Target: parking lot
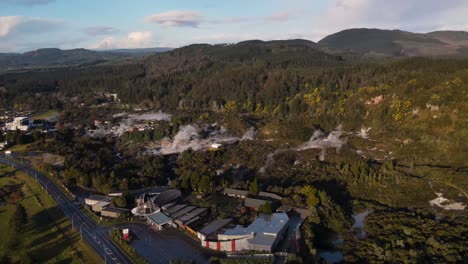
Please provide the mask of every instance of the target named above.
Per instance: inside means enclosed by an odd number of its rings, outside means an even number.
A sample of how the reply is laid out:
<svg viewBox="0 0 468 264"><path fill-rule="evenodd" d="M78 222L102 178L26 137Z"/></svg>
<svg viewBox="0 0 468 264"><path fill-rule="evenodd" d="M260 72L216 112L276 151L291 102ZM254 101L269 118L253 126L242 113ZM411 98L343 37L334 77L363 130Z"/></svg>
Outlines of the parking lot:
<svg viewBox="0 0 468 264"><path fill-rule="evenodd" d="M145 258L151 263L168 263L172 260L193 260L199 263L208 263L210 254L207 250L201 247L201 245L181 231L175 229L171 229L160 231L154 231L144 224L130 224L125 227L129 227L131 231L136 238L131 244L135 249L137 253Z"/></svg>

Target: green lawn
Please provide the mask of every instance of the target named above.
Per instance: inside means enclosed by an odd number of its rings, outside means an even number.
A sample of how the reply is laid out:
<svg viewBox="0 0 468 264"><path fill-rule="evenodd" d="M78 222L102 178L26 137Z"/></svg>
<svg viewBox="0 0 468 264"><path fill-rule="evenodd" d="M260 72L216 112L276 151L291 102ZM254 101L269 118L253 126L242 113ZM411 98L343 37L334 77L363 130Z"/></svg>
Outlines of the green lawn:
<svg viewBox="0 0 468 264"><path fill-rule="evenodd" d="M55 110L50 110L46 112L45 112L35 115L34 115L30 118L34 120L42 119L49 120L58 118L59 114L59 112Z"/></svg>
<svg viewBox="0 0 468 264"><path fill-rule="evenodd" d="M33 178L21 172L18 173L14 176L6 176L1 172L7 169L0 165L0 188L10 184L22 184L21 189L24 196L20 203L25 207L27 214L27 222L22 228L18 236L18 252L25 250L30 254L34 262L41 263L101 263L103 259L85 242L80 240L79 233L71 229L71 223L56 206L55 201L44 192L39 184L35 182ZM14 210L15 205L7 205L0 207L0 231L2 235L0 242L0 256L4 254L4 242L9 234L9 220ZM12 260L18 260L15 253Z"/></svg>
<svg viewBox="0 0 468 264"><path fill-rule="evenodd" d="M14 169L10 167L6 166L2 164L0 164L0 182L1 180L6 173L9 173L14 171ZM8 180L8 178L5 178L5 180ZM2 186L1 182L0 185L1 186Z"/></svg>
<svg viewBox="0 0 468 264"><path fill-rule="evenodd" d="M8 148L9 151L16 152L23 152L28 150L30 145L32 144L18 144L16 145L15 145L10 148Z"/></svg>

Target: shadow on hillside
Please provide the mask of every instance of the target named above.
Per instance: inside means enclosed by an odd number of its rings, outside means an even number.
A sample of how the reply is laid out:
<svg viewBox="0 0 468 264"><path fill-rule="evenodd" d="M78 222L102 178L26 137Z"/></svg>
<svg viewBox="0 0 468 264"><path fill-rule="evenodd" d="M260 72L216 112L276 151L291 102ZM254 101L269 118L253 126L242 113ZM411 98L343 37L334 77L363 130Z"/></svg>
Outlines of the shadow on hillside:
<svg viewBox="0 0 468 264"><path fill-rule="evenodd" d="M54 219L54 214L56 217L59 212L57 207L53 207L42 211L30 217L27 228L31 230L35 234L40 234L33 240L28 242L34 248L31 253L35 261L41 263L51 261L55 263L59 263L55 258L61 255L69 246L74 244L78 240L78 236L71 237L68 233L68 237L65 233L70 231L71 227L71 223L67 225L63 225L67 219L63 216L58 219ZM69 263L65 259L63 263Z"/></svg>
<svg viewBox="0 0 468 264"><path fill-rule="evenodd" d="M344 211L347 215L351 215L353 213L352 208L352 201L353 199L346 185L334 179L329 180L321 180L314 182L317 188L324 191L329 195L333 202L341 206Z"/></svg>

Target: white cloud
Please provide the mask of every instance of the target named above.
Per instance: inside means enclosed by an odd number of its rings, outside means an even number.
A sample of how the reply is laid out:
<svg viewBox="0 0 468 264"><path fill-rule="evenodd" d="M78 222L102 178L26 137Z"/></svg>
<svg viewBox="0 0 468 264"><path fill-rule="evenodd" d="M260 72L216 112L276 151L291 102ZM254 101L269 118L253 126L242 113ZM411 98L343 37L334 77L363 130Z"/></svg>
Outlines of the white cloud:
<svg viewBox="0 0 468 264"><path fill-rule="evenodd" d="M152 33L147 31L142 32L131 32L125 37L121 38L111 37L107 37L102 40L97 44L92 46L91 48L96 49L106 49L129 48L145 48L154 46L155 44Z"/></svg>
<svg viewBox="0 0 468 264"><path fill-rule="evenodd" d="M175 11L170 11L151 15L146 17L145 20L147 22L160 24L164 26L173 27L198 27L200 23L201 23L203 19L200 13L195 11L189 11L173 10Z"/></svg>
<svg viewBox="0 0 468 264"><path fill-rule="evenodd" d="M20 16L2 16L0 19L0 38L9 37L15 34L15 33L20 34L36 34L50 31L58 28L62 26L63 22L59 20L55 20L39 18Z"/></svg>
<svg viewBox="0 0 468 264"><path fill-rule="evenodd" d="M24 17L18 16L3 16L5 17L0 17L0 37L4 37L8 35L19 25L25 21Z"/></svg>
<svg viewBox="0 0 468 264"><path fill-rule="evenodd" d="M195 11L183 11L175 10L156 14L146 17L144 21L151 23L156 23L164 26L171 27L191 27L195 28L199 27L201 23L208 24L228 24L247 23L270 22L284 22L288 21L294 17L290 13L286 12L282 12L273 14L268 16L248 17L226 17L215 19L205 19L199 12Z"/></svg>

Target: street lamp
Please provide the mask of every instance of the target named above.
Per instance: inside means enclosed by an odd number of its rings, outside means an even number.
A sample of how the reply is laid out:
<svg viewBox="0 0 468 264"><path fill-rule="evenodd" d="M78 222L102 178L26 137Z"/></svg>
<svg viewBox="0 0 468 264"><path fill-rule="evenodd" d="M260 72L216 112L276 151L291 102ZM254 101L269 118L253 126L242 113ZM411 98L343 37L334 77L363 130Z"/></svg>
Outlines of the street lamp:
<svg viewBox="0 0 468 264"><path fill-rule="evenodd" d="M71 218L72 222L72 226L73 230L75 227L74 222L74 218L76 215L76 213L74 213Z"/></svg>
<svg viewBox="0 0 468 264"><path fill-rule="evenodd" d="M48 184L51 183L50 181L46 183L45 186L46 192L48 192Z"/></svg>

